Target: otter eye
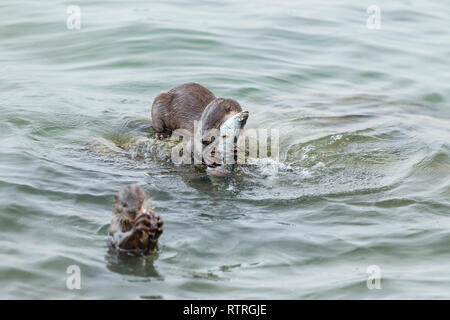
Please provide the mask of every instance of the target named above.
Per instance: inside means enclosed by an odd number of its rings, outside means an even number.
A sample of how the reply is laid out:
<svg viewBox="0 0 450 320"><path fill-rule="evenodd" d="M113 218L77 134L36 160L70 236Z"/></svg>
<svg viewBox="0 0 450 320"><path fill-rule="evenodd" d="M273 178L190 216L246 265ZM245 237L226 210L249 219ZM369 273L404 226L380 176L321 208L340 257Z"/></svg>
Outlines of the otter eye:
<svg viewBox="0 0 450 320"><path fill-rule="evenodd" d="M127 203L122 202L122 206L125 207L127 207Z"/></svg>

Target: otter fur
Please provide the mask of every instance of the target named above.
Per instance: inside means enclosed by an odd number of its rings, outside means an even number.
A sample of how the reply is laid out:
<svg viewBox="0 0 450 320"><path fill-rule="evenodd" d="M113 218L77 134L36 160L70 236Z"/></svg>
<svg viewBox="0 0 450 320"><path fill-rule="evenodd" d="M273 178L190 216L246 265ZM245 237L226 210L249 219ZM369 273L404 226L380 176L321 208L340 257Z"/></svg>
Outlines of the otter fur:
<svg viewBox="0 0 450 320"><path fill-rule="evenodd" d="M140 253L152 253L157 251L158 247L158 240L163 231L163 221L160 216L155 213L153 208L149 208L149 201L150 197L149 193L136 184L124 186L114 198L114 209L112 215L112 219L109 232L112 246L124 250Z"/></svg>
<svg viewBox="0 0 450 320"><path fill-rule="evenodd" d="M172 89L166 93L162 93L155 98L152 107L152 125L154 129L160 137L169 135L173 131L180 129L186 130L192 134L194 133L194 121L198 121L201 123L203 132L212 129L219 129L222 124L230 117L242 111L242 109L238 102L232 99L218 98L209 90L197 83L186 83Z"/></svg>

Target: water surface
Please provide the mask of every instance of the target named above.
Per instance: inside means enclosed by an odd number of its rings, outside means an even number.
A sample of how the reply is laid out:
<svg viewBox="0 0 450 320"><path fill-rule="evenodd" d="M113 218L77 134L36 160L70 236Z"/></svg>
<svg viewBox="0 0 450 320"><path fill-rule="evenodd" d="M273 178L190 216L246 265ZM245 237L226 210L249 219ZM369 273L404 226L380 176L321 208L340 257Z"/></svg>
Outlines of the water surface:
<svg viewBox="0 0 450 320"><path fill-rule="evenodd" d="M234 1L78 1L82 14L81 30L66 29L68 1L2 1L0 20L0 298L56 299L259 299L378 298L383 299L450 298L450 143L450 115L449 22L450 2L442 0L378 1L381 11L381 30L368 30L366 9L373 1L346 2L342 1ZM203 84L219 96L236 98L250 113L248 128L280 129L280 171L274 172L261 165L239 168L231 180L218 184L193 168L177 168L155 157L137 158L130 152L113 152L93 147L92 141L114 142L145 134L150 124L150 107L155 95L182 83L194 81ZM158 255L143 258L123 256L107 250L107 234L115 192L127 183L139 183L151 192L153 205L166 222ZM80 266L82 278L81 290L66 289L67 269L71 264ZM380 291L367 289L367 266L378 265L382 278Z"/></svg>

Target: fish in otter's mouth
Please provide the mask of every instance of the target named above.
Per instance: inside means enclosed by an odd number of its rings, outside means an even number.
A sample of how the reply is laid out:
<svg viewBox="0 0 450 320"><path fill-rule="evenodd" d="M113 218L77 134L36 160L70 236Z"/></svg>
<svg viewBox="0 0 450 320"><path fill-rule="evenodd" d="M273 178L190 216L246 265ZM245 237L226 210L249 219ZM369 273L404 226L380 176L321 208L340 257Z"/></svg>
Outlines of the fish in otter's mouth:
<svg viewBox="0 0 450 320"><path fill-rule="evenodd" d="M248 112L243 110L236 100L228 98L217 98L211 91L199 84L190 82L180 85L166 92L159 94L154 100L152 107L152 125L158 139L164 139L169 138L176 142L180 138L185 141L171 151L171 161L176 164L191 164L193 159L195 165L210 167L209 172L231 172L237 162L237 143L239 135L248 118Z"/></svg>
<svg viewBox="0 0 450 320"><path fill-rule="evenodd" d="M238 140L243 129L247 121L249 115L248 111L242 111L228 118L219 128L219 138L210 152L211 148L207 148L206 153L207 158L206 160L208 167L207 172L212 175L222 175L231 173L234 169L238 158Z"/></svg>

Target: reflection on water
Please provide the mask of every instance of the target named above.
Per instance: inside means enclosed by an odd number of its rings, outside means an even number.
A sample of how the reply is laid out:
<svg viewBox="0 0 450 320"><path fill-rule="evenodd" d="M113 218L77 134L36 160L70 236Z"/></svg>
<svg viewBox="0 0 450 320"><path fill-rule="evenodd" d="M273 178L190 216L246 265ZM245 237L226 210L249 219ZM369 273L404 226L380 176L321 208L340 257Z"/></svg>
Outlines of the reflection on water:
<svg viewBox="0 0 450 320"><path fill-rule="evenodd" d="M154 261L158 260L158 254L147 255L138 255L116 250L112 248L109 248L107 253L105 259L107 263L107 267L110 271L125 275L131 275L140 277L155 278L161 278L161 276L156 269L154 265Z"/></svg>

